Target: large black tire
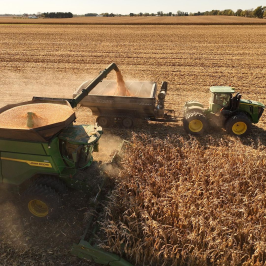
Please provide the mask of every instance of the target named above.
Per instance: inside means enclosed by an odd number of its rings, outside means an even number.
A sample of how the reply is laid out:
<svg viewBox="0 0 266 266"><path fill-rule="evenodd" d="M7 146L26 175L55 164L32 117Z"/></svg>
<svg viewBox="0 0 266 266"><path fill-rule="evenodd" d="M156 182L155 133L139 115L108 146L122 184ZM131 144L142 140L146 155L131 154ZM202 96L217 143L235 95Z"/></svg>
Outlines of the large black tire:
<svg viewBox="0 0 266 266"><path fill-rule="evenodd" d="M228 119L225 125L225 128L228 134L238 136L244 136L248 135L251 131L252 124L249 118L244 114L238 114L233 116Z"/></svg>
<svg viewBox="0 0 266 266"><path fill-rule="evenodd" d="M60 197L54 190L49 187L38 184L34 184L25 191L21 197L22 201L22 207L24 212L28 217L32 217L44 220L49 219L53 219L59 216L59 212L61 205L61 201Z"/></svg>
<svg viewBox="0 0 266 266"><path fill-rule="evenodd" d="M54 176L44 175L39 177L34 181L34 184L37 184L49 187L56 191L59 195L65 195L68 193L68 189L65 183L58 178Z"/></svg>
<svg viewBox="0 0 266 266"><path fill-rule="evenodd" d="M202 135L206 132L208 131L208 122L206 118L203 113L197 112L193 112L186 114L183 120L183 126L185 130L188 134L197 135Z"/></svg>
<svg viewBox="0 0 266 266"><path fill-rule="evenodd" d="M112 117L104 116L99 116L98 118L97 116L96 122L97 122L99 126L104 127L108 127L112 125L113 121Z"/></svg>
<svg viewBox="0 0 266 266"><path fill-rule="evenodd" d="M125 117L124 119L123 117L122 123L125 128L131 128L133 125L133 119L129 117Z"/></svg>

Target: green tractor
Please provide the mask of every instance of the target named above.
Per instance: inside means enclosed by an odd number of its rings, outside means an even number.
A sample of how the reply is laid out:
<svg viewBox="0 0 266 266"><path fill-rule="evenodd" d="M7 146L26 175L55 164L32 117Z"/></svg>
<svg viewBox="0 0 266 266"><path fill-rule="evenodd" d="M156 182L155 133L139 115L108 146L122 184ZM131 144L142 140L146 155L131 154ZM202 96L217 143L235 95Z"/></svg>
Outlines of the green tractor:
<svg viewBox="0 0 266 266"><path fill-rule="evenodd" d="M254 101L241 99L241 93L236 93L233 97L234 88L227 86L212 86L210 89L211 95L209 108L207 110L200 102L192 101L186 102L184 110L183 126L187 133L195 135L201 135L207 132L210 126L214 126L224 128L228 134L239 136L247 136L251 131L251 127L252 123L258 123L263 113L265 107L262 103Z"/></svg>

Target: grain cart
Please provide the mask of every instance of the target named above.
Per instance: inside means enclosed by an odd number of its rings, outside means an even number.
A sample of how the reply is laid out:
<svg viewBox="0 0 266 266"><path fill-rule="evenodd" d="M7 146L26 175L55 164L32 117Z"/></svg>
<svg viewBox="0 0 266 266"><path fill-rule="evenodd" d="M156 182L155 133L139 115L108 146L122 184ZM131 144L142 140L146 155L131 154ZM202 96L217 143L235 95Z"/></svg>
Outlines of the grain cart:
<svg viewBox="0 0 266 266"><path fill-rule="evenodd" d="M17 191L22 195L22 201L26 211L30 216L34 216L40 219L47 219L57 216L62 194L66 192L67 186L75 188L87 189L89 180L80 180L76 178L77 174L84 168L90 166L93 160L92 154L97 147L98 141L102 134L102 128L97 125L72 125L75 122L76 116L72 108L76 106L111 70L118 70L115 64L111 64L108 68L103 71L99 76L90 83L73 99L57 99L33 97L32 101L24 102L6 106L0 109L0 150L1 154L0 167L1 168L0 175L2 185Z"/></svg>
<svg viewBox="0 0 266 266"><path fill-rule="evenodd" d="M200 135L206 132L209 126L216 126L225 128L226 132L232 135L240 136L244 136L250 133L252 123L258 123L260 118L261 117L265 107L262 103L254 101L241 99L241 94L237 93L233 97L234 88L226 86L212 86L210 89L211 95L209 108L205 109L201 103L194 101L186 102L184 109L183 125L186 132L195 135Z"/></svg>
<svg viewBox="0 0 266 266"><path fill-rule="evenodd" d="M117 85L116 81L103 81L92 90L80 103L82 106L89 107L92 111L93 115L97 116L96 122L103 127L107 127L112 125L115 123L121 123L126 128L130 128L133 126L135 119L144 119L152 121L165 122L173 122L177 121L173 110L168 110L164 108L164 103L167 91L167 82L163 82L158 95L158 99L156 99L157 89L157 83L147 81L139 82L125 82L126 87L132 96L117 96L114 92ZM87 85L90 81L86 81L74 92L73 97L76 97Z"/></svg>

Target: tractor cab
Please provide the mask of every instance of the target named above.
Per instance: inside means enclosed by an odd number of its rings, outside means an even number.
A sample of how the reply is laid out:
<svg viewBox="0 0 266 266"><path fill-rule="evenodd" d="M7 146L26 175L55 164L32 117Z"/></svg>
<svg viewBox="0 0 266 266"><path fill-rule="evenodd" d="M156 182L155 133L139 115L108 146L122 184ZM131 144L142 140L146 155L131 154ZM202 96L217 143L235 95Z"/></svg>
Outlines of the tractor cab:
<svg viewBox="0 0 266 266"><path fill-rule="evenodd" d="M225 109L229 109L231 108L233 103L232 100L235 98L231 95L235 92L234 89L235 88L224 86L213 86L211 87L210 88L211 96L210 100L210 104L209 108L212 113L216 113L220 111L223 107Z"/></svg>

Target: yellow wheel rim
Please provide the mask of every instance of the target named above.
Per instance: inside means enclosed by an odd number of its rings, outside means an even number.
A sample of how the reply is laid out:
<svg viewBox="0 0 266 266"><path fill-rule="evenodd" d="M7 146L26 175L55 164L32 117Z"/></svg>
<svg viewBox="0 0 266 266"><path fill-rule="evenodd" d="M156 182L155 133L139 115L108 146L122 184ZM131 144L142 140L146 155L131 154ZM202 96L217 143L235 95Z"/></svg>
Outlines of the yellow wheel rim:
<svg viewBox="0 0 266 266"><path fill-rule="evenodd" d="M237 135L241 135L245 133L247 131L247 127L246 123L242 122L236 122L232 127L232 129L233 133Z"/></svg>
<svg viewBox="0 0 266 266"><path fill-rule="evenodd" d="M203 123L199 120L195 119L189 122L189 130L192 132L200 132L202 130L203 126Z"/></svg>
<svg viewBox="0 0 266 266"><path fill-rule="evenodd" d="M44 217L48 215L48 207L43 201L39 200L31 200L28 204L28 208L30 212L34 215L38 217Z"/></svg>

